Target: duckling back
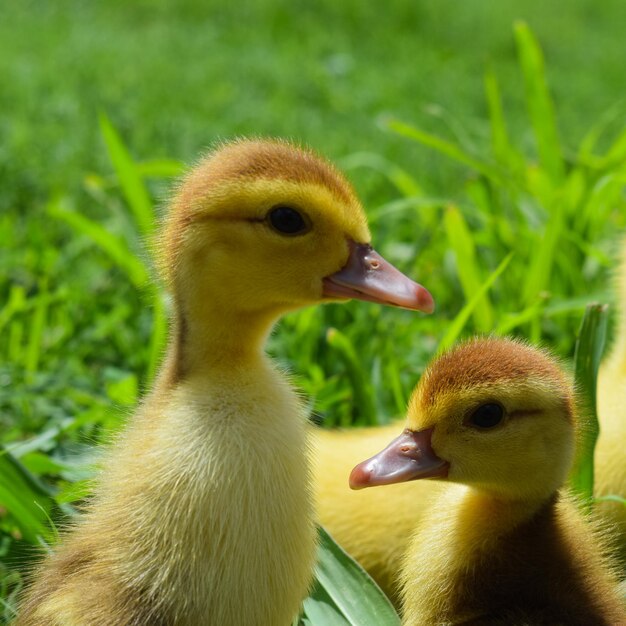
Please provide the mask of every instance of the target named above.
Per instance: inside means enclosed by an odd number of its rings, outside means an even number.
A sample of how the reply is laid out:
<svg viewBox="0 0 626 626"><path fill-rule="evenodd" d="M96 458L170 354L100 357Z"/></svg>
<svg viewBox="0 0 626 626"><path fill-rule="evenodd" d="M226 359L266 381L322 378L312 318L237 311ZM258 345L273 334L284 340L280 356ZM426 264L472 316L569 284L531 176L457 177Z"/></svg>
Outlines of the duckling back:
<svg viewBox="0 0 626 626"><path fill-rule="evenodd" d="M599 372L597 397L600 432L595 454L595 492L597 496L617 495L626 500L626 454L624 446L626 439L626 238L622 243L621 260L616 277L617 311L616 337L609 355L602 364ZM626 503L608 500L598 502L596 506L600 514L615 526L617 532L614 543L614 550L619 556L622 564L626 566Z"/></svg>

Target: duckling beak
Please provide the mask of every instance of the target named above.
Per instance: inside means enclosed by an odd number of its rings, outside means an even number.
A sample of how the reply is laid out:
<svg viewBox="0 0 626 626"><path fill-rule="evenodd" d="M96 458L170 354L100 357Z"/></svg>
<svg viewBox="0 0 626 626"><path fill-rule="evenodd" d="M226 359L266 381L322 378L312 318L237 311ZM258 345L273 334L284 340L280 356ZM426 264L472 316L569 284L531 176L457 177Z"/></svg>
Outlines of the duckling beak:
<svg viewBox="0 0 626 626"><path fill-rule="evenodd" d="M449 463L438 457L432 448L431 439L434 428L429 428L418 432L407 429L384 449L376 455L356 466L351 472L349 482L351 488L355 490L374 486L398 483L424 478L444 478L448 475Z"/></svg>
<svg viewBox="0 0 626 626"><path fill-rule="evenodd" d="M370 244L359 244L350 240L350 254L346 265L339 271L323 279L323 293L325 297L348 299L352 298L396 306L428 313L434 312L434 301L430 293L421 285L411 280L371 248Z"/></svg>

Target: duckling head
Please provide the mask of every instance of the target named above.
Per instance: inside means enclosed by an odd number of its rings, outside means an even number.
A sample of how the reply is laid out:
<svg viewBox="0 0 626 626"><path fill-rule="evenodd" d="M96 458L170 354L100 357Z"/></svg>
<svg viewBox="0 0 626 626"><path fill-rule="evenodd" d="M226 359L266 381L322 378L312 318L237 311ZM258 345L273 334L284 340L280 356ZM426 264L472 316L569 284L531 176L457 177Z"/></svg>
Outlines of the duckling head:
<svg viewBox="0 0 626 626"><path fill-rule="evenodd" d="M433 310L433 301L428 291L399 272L372 249L365 214L351 186L337 170L311 152L281 141L241 140L223 145L198 164L182 183L175 198L163 232L162 243L165 274L177 298L188 316L201 316L208 305L226 315L265 313L274 315L315 302L359 298L429 312Z"/></svg>
<svg viewBox="0 0 626 626"><path fill-rule="evenodd" d="M506 339L478 339L461 345L435 360L427 369L409 401L407 429L382 452L354 468L350 478L351 487L355 489L422 478L437 478L465 484L507 499L545 499L562 485L572 462L575 437L573 390L555 360L544 352L517 341Z"/></svg>

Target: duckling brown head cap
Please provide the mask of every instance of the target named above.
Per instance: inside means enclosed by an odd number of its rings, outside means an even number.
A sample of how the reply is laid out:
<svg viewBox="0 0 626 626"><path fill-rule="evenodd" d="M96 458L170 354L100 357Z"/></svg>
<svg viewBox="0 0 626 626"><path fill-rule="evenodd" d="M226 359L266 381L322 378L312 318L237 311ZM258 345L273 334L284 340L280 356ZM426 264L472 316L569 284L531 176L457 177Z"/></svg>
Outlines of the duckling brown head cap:
<svg viewBox="0 0 626 626"><path fill-rule="evenodd" d="M370 237L364 212L351 184L334 166L311 151L281 140L250 140L242 139L222 144L199 162L181 182L173 200L162 235L163 264L166 269L173 264L186 228L192 222L218 215L224 219L236 211L236 204L226 201L233 193L260 181L291 183L297 185L310 185L325 189L337 199L337 206L343 208L343 216L358 233L363 242L368 242Z"/></svg>
<svg viewBox="0 0 626 626"><path fill-rule="evenodd" d="M565 413L571 420L573 413L573 392L558 363L550 354L517 340L504 338L477 338L461 344L437 358L425 371L412 398L409 412L418 410L418 403L422 411L433 406L442 400L443 396L466 390L502 384L523 385L548 384L554 389L556 399L566 407Z"/></svg>

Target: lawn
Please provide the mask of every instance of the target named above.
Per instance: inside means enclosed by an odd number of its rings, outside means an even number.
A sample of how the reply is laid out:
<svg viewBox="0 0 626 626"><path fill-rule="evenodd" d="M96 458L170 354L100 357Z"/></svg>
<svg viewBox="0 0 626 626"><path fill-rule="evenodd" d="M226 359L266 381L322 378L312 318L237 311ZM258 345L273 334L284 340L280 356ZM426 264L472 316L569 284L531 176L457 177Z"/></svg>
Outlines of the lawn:
<svg viewBox="0 0 626 626"><path fill-rule="evenodd" d="M161 215L174 180L198 155L220 139L243 135L283 136L307 143L345 168L367 207L376 249L432 290L439 308L431 319L361 303L313 308L288 316L271 339L271 350L310 398L312 414L324 425L384 422L402 413L410 390L437 347L476 332L520 335L548 346L567 359L573 356L575 337L586 303L611 301L610 277L618 236L626 224L626 104L623 98L623 37L626 9L620 0L575 0L564 8L544 2L387 2L250 2L228 6L215 2L68 2L17 2L1 8L0 186L0 442L21 465L2 466L15 482L0 501L4 505L20 483L57 499L47 510L25 510L39 525L85 495L97 444L119 428L155 372L162 338L164 300L148 252L154 214ZM20 571L38 537L0 507L0 591L7 620Z"/></svg>

